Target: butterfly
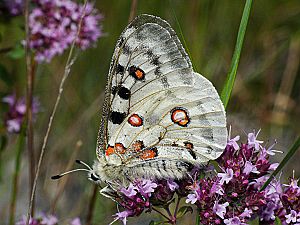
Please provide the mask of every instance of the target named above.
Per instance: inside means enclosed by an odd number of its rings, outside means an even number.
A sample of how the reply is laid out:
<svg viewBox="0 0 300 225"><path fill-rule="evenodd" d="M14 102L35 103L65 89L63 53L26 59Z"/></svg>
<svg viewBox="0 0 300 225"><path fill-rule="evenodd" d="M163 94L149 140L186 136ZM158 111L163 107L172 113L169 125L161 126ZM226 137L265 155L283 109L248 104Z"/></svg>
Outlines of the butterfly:
<svg viewBox="0 0 300 225"><path fill-rule="evenodd" d="M194 165L201 165L219 157L225 148L227 140L226 118L224 107L216 90L211 82L193 70L190 58L185 51L176 34L167 22L158 17L150 15L140 15L125 28L117 42L110 66L105 94L101 123L97 143L97 159L92 168L90 168L89 179L97 183L104 182L110 186L117 184L125 184L136 178L167 178L180 179L186 176Z"/></svg>

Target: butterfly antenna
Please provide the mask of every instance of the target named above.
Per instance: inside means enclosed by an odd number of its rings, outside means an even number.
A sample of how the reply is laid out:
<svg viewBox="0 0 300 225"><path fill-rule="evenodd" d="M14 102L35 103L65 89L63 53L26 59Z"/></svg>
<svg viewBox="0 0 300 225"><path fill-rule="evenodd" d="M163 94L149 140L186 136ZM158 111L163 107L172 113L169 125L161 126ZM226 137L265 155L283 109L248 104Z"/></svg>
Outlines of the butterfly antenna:
<svg viewBox="0 0 300 225"><path fill-rule="evenodd" d="M92 170L92 168L86 163L80 160L76 160L76 164L77 162L78 164L86 166L89 170Z"/></svg>
<svg viewBox="0 0 300 225"><path fill-rule="evenodd" d="M83 171L90 172L90 170L82 168L78 168L80 169L76 169L65 172L51 177L51 179L56 180L56 179L60 179L62 177L68 174L79 171Z"/></svg>

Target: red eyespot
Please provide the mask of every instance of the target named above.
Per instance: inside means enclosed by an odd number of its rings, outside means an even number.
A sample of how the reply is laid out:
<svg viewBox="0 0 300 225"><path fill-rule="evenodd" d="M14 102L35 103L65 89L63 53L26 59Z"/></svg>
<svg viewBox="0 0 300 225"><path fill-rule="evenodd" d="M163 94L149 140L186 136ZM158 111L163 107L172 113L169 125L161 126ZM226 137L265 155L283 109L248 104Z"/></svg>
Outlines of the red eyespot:
<svg viewBox="0 0 300 225"><path fill-rule="evenodd" d="M128 123L135 127L138 127L143 125L143 121L142 117L137 114L135 114L131 115L128 119Z"/></svg>
<svg viewBox="0 0 300 225"><path fill-rule="evenodd" d="M108 147L105 151L106 156L108 156L112 154L114 154L114 147L112 146L108 146Z"/></svg>
<svg viewBox="0 0 300 225"><path fill-rule="evenodd" d="M116 143L115 146L115 150L117 153L124 154L126 151L126 149L122 143Z"/></svg>
<svg viewBox="0 0 300 225"><path fill-rule="evenodd" d="M155 148L150 148L152 149L147 149L142 152L140 156L140 158L144 160L148 159L152 159L156 157L157 155L157 149Z"/></svg>
<svg viewBox="0 0 300 225"><path fill-rule="evenodd" d="M188 115L187 110L183 108L175 108L171 110L171 120L175 123L181 126L187 126L190 121L190 119Z"/></svg>
<svg viewBox="0 0 300 225"><path fill-rule="evenodd" d="M141 150L145 147L143 143L143 141L138 141L140 140L136 141L132 144L132 149L136 152L140 151Z"/></svg>
<svg viewBox="0 0 300 225"><path fill-rule="evenodd" d="M135 78L137 80L143 80L145 77L145 72L141 69L134 66L131 66L129 69L129 74Z"/></svg>

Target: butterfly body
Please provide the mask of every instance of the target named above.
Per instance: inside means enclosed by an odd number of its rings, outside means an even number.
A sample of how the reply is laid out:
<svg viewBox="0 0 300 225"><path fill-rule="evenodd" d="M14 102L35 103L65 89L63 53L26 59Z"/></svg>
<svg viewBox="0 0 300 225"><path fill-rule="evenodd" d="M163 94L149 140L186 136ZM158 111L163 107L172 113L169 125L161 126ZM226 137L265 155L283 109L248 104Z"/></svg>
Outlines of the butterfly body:
<svg viewBox="0 0 300 225"><path fill-rule="evenodd" d="M225 111L217 92L210 81L194 71L189 58L172 28L167 22L157 17L148 15L141 15L134 20L123 32L117 43L110 68L97 147L97 159L91 172L92 180L123 184L136 178L170 178L179 179L185 176L194 165L201 165L220 156L226 146L227 136Z"/></svg>

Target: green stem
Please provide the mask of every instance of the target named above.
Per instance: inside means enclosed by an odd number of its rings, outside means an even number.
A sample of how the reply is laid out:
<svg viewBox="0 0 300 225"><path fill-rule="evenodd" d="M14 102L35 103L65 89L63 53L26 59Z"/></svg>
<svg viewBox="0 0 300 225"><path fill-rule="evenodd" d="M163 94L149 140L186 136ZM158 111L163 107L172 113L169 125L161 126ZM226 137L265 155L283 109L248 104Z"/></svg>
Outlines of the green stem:
<svg viewBox="0 0 300 225"><path fill-rule="evenodd" d="M170 219L170 218L154 207L152 207L152 210L158 213L163 217L169 221Z"/></svg>
<svg viewBox="0 0 300 225"><path fill-rule="evenodd" d="M200 215L199 210L196 217L196 225L200 225Z"/></svg>
<svg viewBox="0 0 300 225"><path fill-rule="evenodd" d="M252 0L247 0L244 9L242 17L240 24L236 43L234 52L231 63L230 69L227 75L227 78L221 94L221 99L223 103L225 108L227 107L230 97L234 84L239 63L240 56L246 30L249 17L252 3Z"/></svg>
<svg viewBox="0 0 300 225"><path fill-rule="evenodd" d="M175 219L177 217L177 213L178 211L181 198L181 197L178 196L178 197L175 209L174 214Z"/></svg>
<svg viewBox="0 0 300 225"><path fill-rule="evenodd" d="M11 195L10 208L9 225L13 225L14 223L15 218L16 202L18 190L19 177L20 173L21 159L22 152L24 148L25 142L26 132L25 126L22 126L21 132L18 138L16 150L15 169L12 182L12 190Z"/></svg>

